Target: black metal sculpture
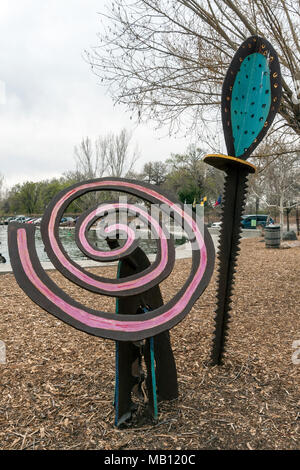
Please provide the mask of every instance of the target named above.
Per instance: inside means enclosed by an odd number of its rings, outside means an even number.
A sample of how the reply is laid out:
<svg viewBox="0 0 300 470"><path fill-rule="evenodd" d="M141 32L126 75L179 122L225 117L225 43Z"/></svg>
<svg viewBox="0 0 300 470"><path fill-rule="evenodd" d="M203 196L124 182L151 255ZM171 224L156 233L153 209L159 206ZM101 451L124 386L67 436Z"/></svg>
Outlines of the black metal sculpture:
<svg viewBox="0 0 300 470"><path fill-rule="evenodd" d="M279 107L281 95L281 80L280 69L277 55L270 43L266 40L257 36L253 36L247 39L240 47L233 58L223 84L222 95L222 122L228 155L207 155L203 161L226 172L223 199L223 208L219 250L219 272L216 315L215 320L216 326L212 354L212 364L221 364L227 335L231 299L241 231L241 217L244 209L248 174L256 171L255 166L246 160L261 141L270 127Z"/></svg>
<svg viewBox="0 0 300 470"><path fill-rule="evenodd" d="M136 406L132 401L132 393L135 388L142 398L142 388L145 384L146 393L148 398L148 412L156 421L158 413L158 400L172 400L178 397L178 390L176 366L171 346L169 331L164 331L156 336L135 342L116 342L116 374L115 397L115 424L119 426L131 422L132 412L136 410ZM117 299L116 314L141 314L159 307L163 305L163 301L159 286L155 286L145 292L138 295ZM139 246L130 256L119 262L118 271L118 278L127 277L142 271L150 266L149 259ZM145 378L142 363L143 358L145 363L147 373ZM108 241L109 245L113 246L112 242Z"/></svg>

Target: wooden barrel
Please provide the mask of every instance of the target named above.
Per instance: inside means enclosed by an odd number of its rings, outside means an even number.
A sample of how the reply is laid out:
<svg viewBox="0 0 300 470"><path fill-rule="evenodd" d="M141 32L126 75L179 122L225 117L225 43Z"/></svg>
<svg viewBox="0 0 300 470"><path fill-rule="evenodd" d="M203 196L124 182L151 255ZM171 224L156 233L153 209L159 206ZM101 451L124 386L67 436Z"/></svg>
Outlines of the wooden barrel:
<svg viewBox="0 0 300 470"><path fill-rule="evenodd" d="M280 232L280 225L270 225L266 226L264 231L265 243L266 248L279 248L280 246L281 235Z"/></svg>

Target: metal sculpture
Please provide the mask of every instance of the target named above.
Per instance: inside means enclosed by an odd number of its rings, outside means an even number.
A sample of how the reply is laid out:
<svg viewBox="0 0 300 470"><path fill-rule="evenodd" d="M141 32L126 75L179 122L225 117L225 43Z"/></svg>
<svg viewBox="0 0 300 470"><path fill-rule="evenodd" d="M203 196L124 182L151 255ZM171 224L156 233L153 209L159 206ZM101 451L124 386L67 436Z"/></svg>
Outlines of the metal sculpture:
<svg viewBox="0 0 300 470"><path fill-rule="evenodd" d="M142 389L145 385L148 398L148 411L155 421L158 415L158 400L172 400L178 397L178 390L176 366L170 342L170 336L167 330L155 336L139 342L116 342L116 370L115 393L115 423L118 427L131 421L132 411L136 411L136 406L132 401L132 393L135 389L142 397ZM145 292L138 295L122 298L116 300L116 314L138 314L150 311L163 305L163 301L159 286L155 286ZM150 266L149 259L139 246L130 256L119 262L118 271L118 278L126 277L142 271ZM141 360L143 359L147 370L146 380ZM116 247L116 242L108 240L110 248Z"/></svg>
<svg viewBox="0 0 300 470"><path fill-rule="evenodd" d="M127 179L113 178L104 178L77 183L60 192L51 202L46 210L41 223L41 233L45 249L51 262L66 278L83 288L93 292L117 298L117 312L104 312L84 306L64 292L46 273L40 263L35 247L35 227L31 225L12 223L8 229L8 241L11 264L18 284L33 301L48 312L72 326L89 334L118 341L116 381L122 382L122 397L118 396L121 388L116 387L115 405L123 410L116 410L116 425L123 421L131 406L130 394L133 385L129 383L127 393L124 387L129 374L123 374L122 369L134 364L132 360L140 357L138 352L126 347L120 342L139 342L150 337L146 345L145 359L150 365L151 379L148 379L150 394L152 389L152 408L154 416L157 412L156 385L162 398L171 398L177 395L176 370L167 332L185 317L209 283L214 268L214 246L206 227L201 227L195 213L185 211L181 204L155 186ZM175 252L173 241L168 231L159 218L155 217L143 207L126 202L111 202L103 203L82 214L77 220L75 230L75 240L81 251L91 259L99 261L120 261L118 279L108 279L90 272L71 259L59 238L59 223L67 207L76 199L91 191L120 191L145 200L151 204L156 204L173 219L182 226L192 244L192 264L190 273L185 283L172 299L163 305L158 285L163 280L169 276L174 266ZM134 229L130 225L115 223L104 228L108 239L125 233L126 240L123 246L110 242L111 251L96 249L89 241L87 235L90 228L98 219L115 212L137 217L144 222L154 235L157 245L157 254L152 266L139 248ZM127 353L127 364L120 369L121 352ZM153 367L155 354L156 372ZM169 376L170 384L165 382Z"/></svg>
<svg viewBox="0 0 300 470"><path fill-rule="evenodd" d="M235 271L241 234L241 217L243 212L247 190L247 180L249 173L255 172L255 166L246 161L251 154L266 134L278 110L281 96L281 81L280 68L276 52L268 41L256 35L247 39L240 47L233 58L228 70L223 84L222 95L222 123L228 155L207 155L203 161L226 172L223 196L223 208L219 250L219 272L216 315L215 320L215 331L212 354L212 361L213 365L222 363L230 314Z"/></svg>

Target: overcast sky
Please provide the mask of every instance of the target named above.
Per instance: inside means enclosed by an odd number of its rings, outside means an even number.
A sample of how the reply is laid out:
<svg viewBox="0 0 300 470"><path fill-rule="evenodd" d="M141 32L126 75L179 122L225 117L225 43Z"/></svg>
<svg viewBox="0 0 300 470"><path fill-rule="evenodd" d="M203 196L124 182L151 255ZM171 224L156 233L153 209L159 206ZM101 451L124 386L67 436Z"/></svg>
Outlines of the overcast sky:
<svg viewBox="0 0 300 470"><path fill-rule="evenodd" d="M74 147L85 135L93 138L111 131L117 133L124 127L133 131L133 141L139 146L141 158L138 164L140 170L144 162L151 160L165 159L173 152L181 152L186 148L188 141L181 139L168 138L167 130L155 132L153 123L136 127L123 107L114 108L111 99L92 73L88 65L83 58L83 51L98 44L97 34L100 24L98 12L103 9L106 0L1 0L0 29L0 145L1 166L0 172L4 177L7 186L28 180L35 181L60 175L74 167Z"/></svg>

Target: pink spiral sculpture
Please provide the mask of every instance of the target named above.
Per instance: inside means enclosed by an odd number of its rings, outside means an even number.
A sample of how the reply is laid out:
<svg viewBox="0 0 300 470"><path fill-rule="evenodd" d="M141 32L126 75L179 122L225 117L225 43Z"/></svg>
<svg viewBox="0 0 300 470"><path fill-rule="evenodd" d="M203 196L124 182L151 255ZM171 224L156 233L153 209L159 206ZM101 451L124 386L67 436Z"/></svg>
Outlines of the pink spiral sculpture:
<svg viewBox="0 0 300 470"><path fill-rule="evenodd" d="M108 279L89 272L72 260L65 250L59 238L59 224L65 210L75 199L91 191L120 191L141 198L150 203L168 208L169 215L183 226L189 240L193 243L191 271L185 283L172 299L161 307L138 316L118 314L94 310L86 307L73 299L49 278L39 261L35 247L34 226L30 225L13 223L9 225L8 234L9 252L14 273L18 283L30 298L48 312L76 328L93 335L116 340L134 341L152 336L171 328L184 318L209 283L213 271L214 261L214 249L212 240L206 228L201 230L194 213L185 212L181 204L154 186L132 180L116 178L104 178L75 184L60 192L51 202L45 212L41 226L42 239L49 258L55 267L68 279L85 289L101 294L117 297L136 295L145 291L158 284L172 273L175 259L175 251L173 241L165 227L143 207L125 202L102 203L81 215L76 224L75 235L76 243L84 254L94 260L101 261L119 260L130 255L138 245L134 228L119 222L105 228L107 235L123 232L126 237L125 245L109 251L100 251L90 244L87 237L88 230L99 219L112 212L122 212L139 217L151 230L155 236L158 248L156 258L152 265L140 273L119 279Z"/></svg>

